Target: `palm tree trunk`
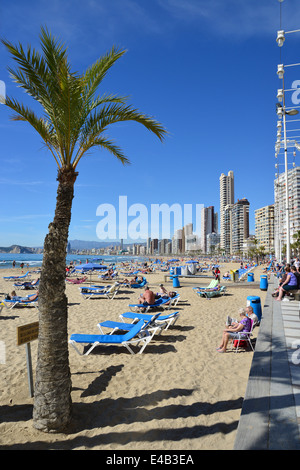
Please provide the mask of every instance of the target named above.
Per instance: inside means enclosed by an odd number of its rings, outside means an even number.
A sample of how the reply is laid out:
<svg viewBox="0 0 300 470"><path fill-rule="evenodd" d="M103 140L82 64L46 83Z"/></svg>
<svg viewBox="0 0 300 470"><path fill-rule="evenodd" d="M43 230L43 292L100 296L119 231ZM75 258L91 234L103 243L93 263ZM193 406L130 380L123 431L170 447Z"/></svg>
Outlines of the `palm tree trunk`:
<svg viewBox="0 0 300 470"><path fill-rule="evenodd" d="M45 432L60 432L67 427L70 422L72 405L71 400L71 376L69 366L67 318L67 298L65 293L66 259L66 254L71 213L72 202L74 195L74 185L77 175L72 167L62 167L58 173L58 185L56 206L54 220L49 226L49 232L45 238L44 245L43 261L40 279L39 298L39 328L38 351L33 416L34 427Z"/></svg>

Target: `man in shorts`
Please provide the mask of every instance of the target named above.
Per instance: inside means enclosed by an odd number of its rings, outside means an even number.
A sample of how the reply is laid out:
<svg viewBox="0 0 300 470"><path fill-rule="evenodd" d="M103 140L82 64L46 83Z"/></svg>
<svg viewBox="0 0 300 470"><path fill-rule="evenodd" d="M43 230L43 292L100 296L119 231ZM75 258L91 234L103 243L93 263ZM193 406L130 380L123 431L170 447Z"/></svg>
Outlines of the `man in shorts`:
<svg viewBox="0 0 300 470"><path fill-rule="evenodd" d="M149 305L151 305L155 303L155 294L150 290L148 286L146 286L145 289L144 293L139 299L139 303L141 304L145 303Z"/></svg>

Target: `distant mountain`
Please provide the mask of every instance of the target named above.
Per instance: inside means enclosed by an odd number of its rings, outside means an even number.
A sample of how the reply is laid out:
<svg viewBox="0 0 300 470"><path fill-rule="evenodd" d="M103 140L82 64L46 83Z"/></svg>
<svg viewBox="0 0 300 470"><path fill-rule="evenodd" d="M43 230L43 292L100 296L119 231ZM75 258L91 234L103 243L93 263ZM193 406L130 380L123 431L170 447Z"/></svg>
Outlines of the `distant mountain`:
<svg viewBox="0 0 300 470"><path fill-rule="evenodd" d="M18 245L12 245L9 247L0 247L0 252L3 253L9 253L16 254L23 253L27 254L32 253L36 253L36 251L34 248L26 247Z"/></svg>
<svg viewBox="0 0 300 470"><path fill-rule="evenodd" d="M80 250L78 251L84 250L88 250L104 248L106 247L118 245L121 243L117 241L113 242L104 242L90 241L78 240L74 239L76 240L69 240L69 244L71 248L71 250Z"/></svg>
<svg viewBox="0 0 300 470"><path fill-rule="evenodd" d="M73 240L69 240L68 244L70 245L71 250L87 250L98 249L102 248L120 246L121 242L117 240L108 242L87 241L79 240L75 240L77 239ZM126 243L127 241L127 240L123 242L123 246L131 245L135 242ZM141 244L145 244L145 242L141 241L139 241L135 243Z"/></svg>

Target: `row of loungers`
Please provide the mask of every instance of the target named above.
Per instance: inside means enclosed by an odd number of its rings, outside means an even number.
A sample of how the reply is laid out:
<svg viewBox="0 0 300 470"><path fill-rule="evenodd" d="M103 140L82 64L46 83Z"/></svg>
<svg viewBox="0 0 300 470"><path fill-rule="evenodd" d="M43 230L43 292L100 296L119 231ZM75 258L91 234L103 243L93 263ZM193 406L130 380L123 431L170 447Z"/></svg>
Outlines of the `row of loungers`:
<svg viewBox="0 0 300 470"><path fill-rule="evenodd" d="M151 315L144 313L137 313L127 312L120 315L122 322L110 321L106 321L98 324L101 334L97 335L89 334L75 334L71 335L69 342L74 348L78 354L87 356L95 347L113 345L123 346L132 354L136 354L132 346L139 348L137 353L141 354L157 332L159 335L163 330L168 329L170 325L174 324L179 316L179 311L165 315L158 313ZM104 334L103 328L108 328L111 330L109 334ZM87 345L87 350L80 351L79 344L85 348ZM130 319L132 323L127 323L125 319Z"/></svg>

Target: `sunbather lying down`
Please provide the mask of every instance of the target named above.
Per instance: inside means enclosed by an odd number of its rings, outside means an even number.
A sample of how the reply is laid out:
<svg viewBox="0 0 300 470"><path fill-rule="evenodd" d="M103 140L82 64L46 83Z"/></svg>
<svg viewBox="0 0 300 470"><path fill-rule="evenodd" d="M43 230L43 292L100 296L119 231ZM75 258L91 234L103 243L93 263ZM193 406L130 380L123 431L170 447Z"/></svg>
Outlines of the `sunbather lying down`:
<svg viewBox="0 0 300 470"><path fill-rule="evenodd" d="M25 302L37 300L38 298L39 292L38 290L35 294L29 295L25 297L18 296L15 291L12 291L12 293L10 295L6 296L6 300L13 300L21 302Z"/></svg>

